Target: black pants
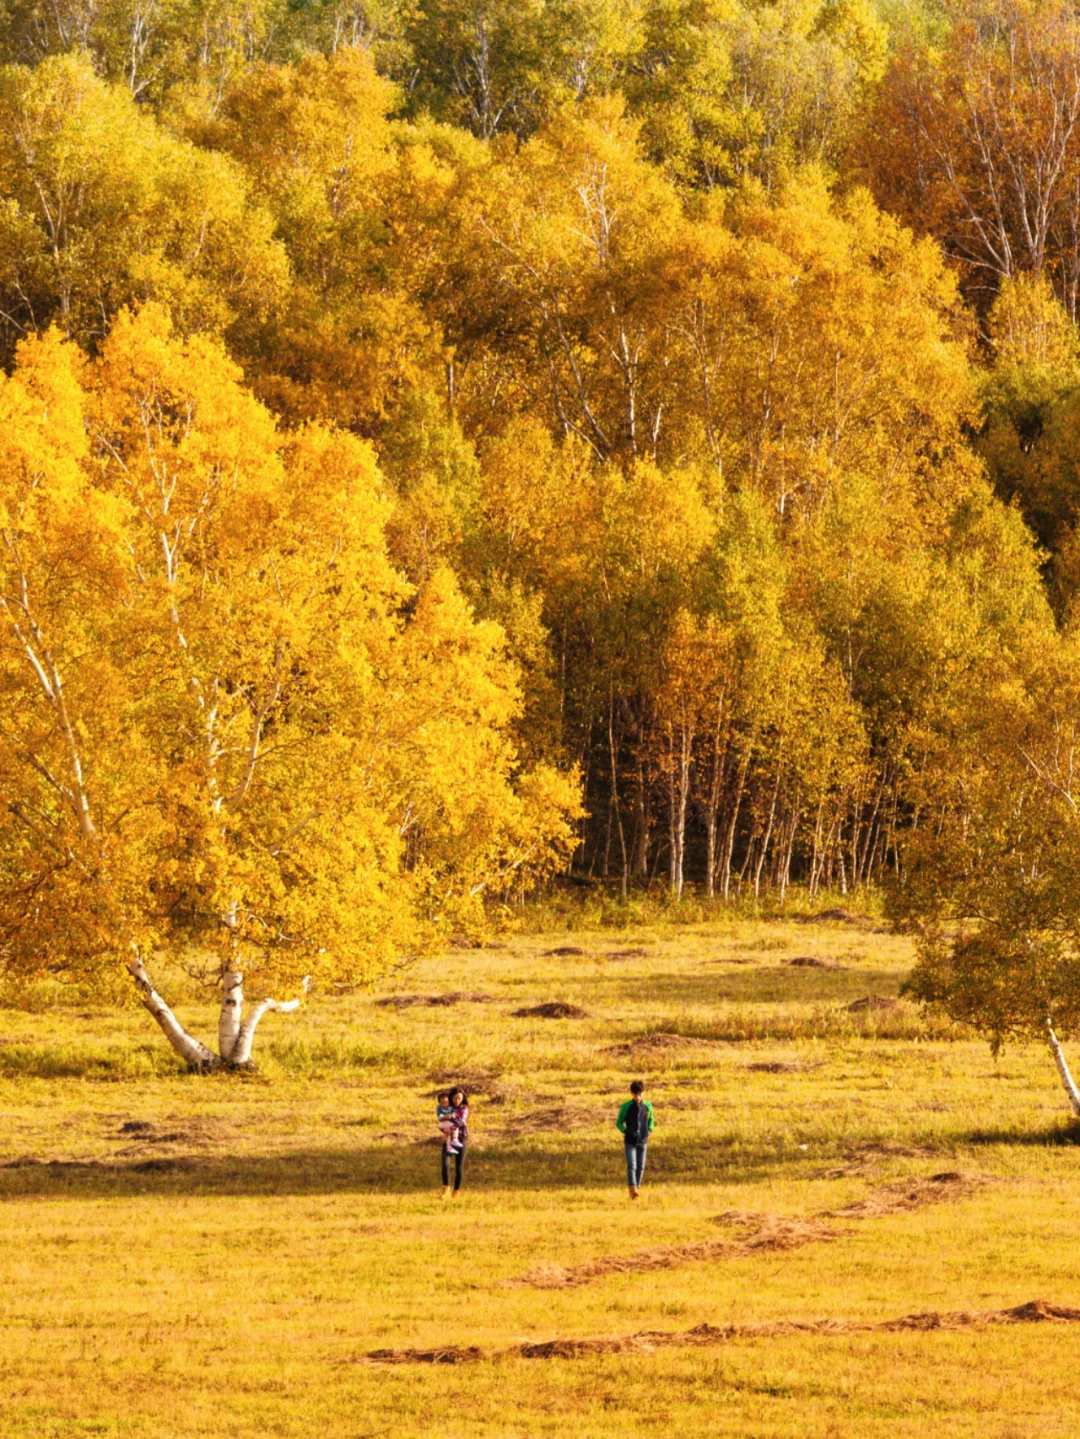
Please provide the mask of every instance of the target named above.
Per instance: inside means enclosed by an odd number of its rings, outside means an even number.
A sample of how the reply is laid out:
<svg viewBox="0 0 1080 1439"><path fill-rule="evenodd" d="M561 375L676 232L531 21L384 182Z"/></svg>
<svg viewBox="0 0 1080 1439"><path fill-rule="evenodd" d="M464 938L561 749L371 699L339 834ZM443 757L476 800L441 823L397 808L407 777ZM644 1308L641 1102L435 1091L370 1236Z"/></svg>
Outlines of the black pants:
<svg viewBox="0 0 1080 1439"><path fill-rule="evenodd" d="M455 1192L461 1189L465 1154L465 1148L464 1144L453 1156L444 1144L442 1148L442 1162L441 1169L443 1186L448 1186L450 1182L449 1174L451 1157L455 1162L455 1176L453 1188Z"/></svg>

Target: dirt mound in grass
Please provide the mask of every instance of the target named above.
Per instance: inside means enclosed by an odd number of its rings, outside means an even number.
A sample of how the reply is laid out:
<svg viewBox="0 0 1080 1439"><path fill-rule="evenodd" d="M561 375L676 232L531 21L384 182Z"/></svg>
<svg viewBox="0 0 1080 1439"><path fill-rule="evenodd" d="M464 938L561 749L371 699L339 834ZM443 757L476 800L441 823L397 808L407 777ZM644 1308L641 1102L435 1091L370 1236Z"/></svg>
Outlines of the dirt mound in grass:
<svg viewBox="0 0 1080 1439"><path fill-rule="evenodd" d="M570 1267L547 1263L536 1267L518 1281L531 1287L559 1289L580 1286L611 1275L674 1268L688 1263L743 1258L765 1252L782 1252L839 1238L847 1231L838 1230L828 1221L876 1218L964 1198L989 1181L985 1176L949 1172L887 1184L845 1207L802 1218L735 1209L723 1211L712 1222L744 1232L732 1240L696 1241L680 1245L662 1246L625 1255L611 1255Z"/></svg>
<svg viewBox="0 0 1080 1439"><path fill-rule="evenodd" d="M894 1140L877 1140L851 1146L844 1150L844 1163L821 1171L819 1177L831 1179L866 1176L879 1167L882 1161L900 1158L940 1160L940 1151L932 1146L909 1144Z"/></svg>
<svg viewBox="0 0 1080 1439"><path fill-rule="evenodd" d="M875 1218L922 1208L934 1204L963 1199L990 1181L986 1176L966 1174L958 1171L948 1171L925 1177L917 1177L884 1185L872 1191L862 1199L840 1209L827 1211L827 1218L856 1219Z"/></svg>
<svg viewBox="0 0 1080 1439"><path fill-rule="evenodd" d="M197 1168L197 1160L184 1156L150 1159L135 1163L123 1163L113 1160L66 1160L42 1159L31 1156L24 1156L1 1164L0 1169L18 1169L33 1168L47 1171L51 1174L60 1175L71 1173L100 1172L109 1174L167 1172Z"/></svg>
<svg viewBox="0 0 1080 1439"><path fill-rule="evenodd" d="M551 1132L570 1132L594 1125L598 1122L596 1112L580 1107L557 1105L516 1116L508 1117L503 1131L507 1137L516 1137L534 1133Z"/></svg>
<svg viewBox="0 0 1080 1439"><path fill-rule="evenodd" d="M174 1158L160 1158L150 1159L135 1163L130 1166L132 1172L141 1173L164 1173L182 1170L189 1170L196 1167L197 1161L186 1157L176 1157Z"/></svg>
<svg viewBox="0 0 1080 1439"><path fill-rule="evenodd" d="M148 1147L178 1145L193 1147L202 1147L223 1139L227 1134L227 1128L219 1121L204 1117L163 1124L140 1120L125 1120L119 1127L114 1137L130 1141L115 1152L119 1155L136 1155L144 1152Z"/></svg>
<svg viewBox="0 0 1080 1439"><path fill-rule="evenodd" d="M862 1013L877 1013L895 1010L901 1006L898 999L873 995L868 995L849 1003L846 1007L846 1011L853 1014Z"/></svg>
<svg viewBox="0 0 1080 1439"><path fill-rule="evenodd" d="M750 1072L780 1074L787 1074L807 1072L821 1067L821 1061L787 1060L776 1059L755 1061L745 1065L746 1070Z"/></svg>
<svg viewBox="0 0 1080 1439"><path fill-rule="evenodd" d="M713 1346L740 1339L777 1338L794 1334L810 1334L826 1338L861 1333L894 1333L906 1331L947 1331L969 1328L1031 1323L1080 1324L1080 1308L1037 1299L1006 1309L941 1312L932 1309L878 1322L855 1322L828 1317L812 1320L781 1320L763 1323L712 1325L704 1323L684 1331L642 1331L624 1336L555 1338L545 1341L517 1344L490 1352L476 1346L435 1349L375 1349L355 1362L395 1364L454 1363L480 1360L490 1357L519 1357L529 1359L569 1359L671 1348Z"/></svg>
<svg viewBox="0 0 1080 1439"><path fill-rule="evenodd" d="M846 924L865 928L874 926L876 922L866 915L861 915L844 908L833 908L810 915L792 916L794 922L805 925L824 924Z"/></svg>
<svg viewBox="0 0 1080 1439"><path fill-rule="evenodd" d="M443 1071L428 1072L427 1079L438 1087L429 1091L422 1098L436 1098L448 1089L461 1088L472 1099L479 1097L490 1097L503 1092L503 1086L499 1084L497 1075L483 1070L465 1069L451 1072Z"/></svg>
<svg viewBox="0 0 1080 1439"><path fill-rule="evenodd" d="M840 971L847 970L847 966L834 959L811 956L798 956L785 961L789 966L821 970Z"/></svg>
<svg viewBox="0 0 1080 1439"><path fill-rule="evenodd" d="M460 1087L467 1093L471 1102L482 1099L496 1106L505 1104L516 1097L519 1092L519 1087L515 1085L505 1086L495 1079L472 1073L452 1075L443 1075L437 1087L425 1092L421 1097L425 1099L435 1099L450 1089ZM428 1078L440 1078L437 1074Z"/></svg>
<svg viewBox="0 0 1080 1439"><path fill-rule="evenodd" d="M400 1009L415 1007L446 1007L464 1003L476 1003L485 1004L495 1002L493 996L478 992L452 992L441 995L394 995L375 1000L377 1007L390 1007Z"/></svg>
<svg viewBox="0 0 1080 1439"><path fill-rule="evenodd" d="M127 1121L121 1125L118 1134L123 1137L131 1137L145 1143L164 1143L190 1141L208 1137L207 1127L200 1122L185 1127L173 1129L166 1127L159 1127L149 1122L137 1121Z"/></svg>
<svg viewBox="0 0 1080 1439"><path fill-rule="evenodd" d="M387 1364L452 1364L476 1361L486 1357L486 1351L478 1346L449 1346L432 1349L381 1349L372 1351L365 1357L371 1362Z"/></svg>
<svg viewBox="0 0 1080 1439"><path fill-rule="evenodd" d="M44 1159L34 1156L24 1155L0 1164L0 1168L9 1169L39 1168L57 1172L78 1171L110 1170L117 1167L107 1161L91 1160L67 1160Z"/></svg>
<svg viewBox="0 0 1080 1439"><path fill-rule="evenodd" d="M610 951L603 955L604 960L621 961L649 957L652 952L644 948L627 948L629 949Z"/></svg>
<svg viewBox="0 0 1080 1439"><path fill-rule="evenodd" d="M637 1050L662 1050L680 1047L712 1048L712 1042L692 1036L667 1032L658 1032L649 1034L630 1042L629 1046Z"/></svg>
<svg viewBox="0 0 1080 1439"><path fill-rule="evenodd" d="M516 1346L511 1352L526 1358L569 1358L663 1348L714 1345L741 1338L773 1338L803 1332L826 1337L860 1333L945 1330L1027 1323L1080 1323L1080 1307L1065 1306L1037 1299L1008 1309L942 1312L924 1311L881 1322L853 1322L829 1317L808 1321L779 1321L741 1325L699 1325L687 1331L644 1331L622 1337L604 1338L558 1339Z"/></svg>
<svg viewBox="0 0 1080 1439"><path fill-rule="evenodd" d="M560 1001L551 1001L536 1006L520 1008L512 1012L514 1017L527 1018L544 1018L559 1019L570 1018L579 1019L588 1018L588 1012L575 1005Z"/></svg>
<svg viewBox="0 0 1080 1439"><path fill-rule="evenodd" d="M955 1311L951 1312L923 1311L876 1324L863 1326L867 1331L894 1332L908 1330L958 1329L967 1327L1006 1324L1049 1322L1068 1323L1080 1322L1080 1308L1055 1304L1044 1300L1036 1299L1014 1307L998 1310Z"/></svg>
<svg viewBox="0 0 1080 1439"><path fill-rule="evenodd" d="M645 1056L682 1048L693 1048L710 1049L714 1048L714 1042L696 1037L667 1032L655 1032L615 1045L607 1047L604 1052L616 1055L628 1056L632 1055Z"/></svg>

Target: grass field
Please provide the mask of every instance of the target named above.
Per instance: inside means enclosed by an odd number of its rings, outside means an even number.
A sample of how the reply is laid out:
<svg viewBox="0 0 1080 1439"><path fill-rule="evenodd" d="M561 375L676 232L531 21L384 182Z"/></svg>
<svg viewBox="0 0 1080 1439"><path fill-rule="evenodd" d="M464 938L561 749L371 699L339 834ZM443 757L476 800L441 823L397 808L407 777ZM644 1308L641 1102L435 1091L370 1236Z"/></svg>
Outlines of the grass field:
<svg viewBox="0 0 1080 1439"><path fill-rule="evenodd" d="M430 1436L683 1436L1034 1436L1080 1433L1080 1384L1072 1360L1080 1328L1047 1310L1006 1313L1030 1301L1080 1306L1080 1158L1052 1062L1043 1050L1009 1051L995 1064L984 1044L901 1005L847 1010L859 998L893 999L912 960L908 942L860 921L738 922L526 936L419 965L376 993L313 999L299 1015L264 1020L254 1077L184 1075L143 1013L0 1010L0 1433L6 1436ZM441 1202L433 1119L435 1087L455 1075L473 1091L466 1192L454 1203ZM645 1078L658 1115L641 1202L628 1203L614 1112L634 1076ZM513 1014L551 1000L578 1006L586 1017L547 1019ZM213 1032L213 1011L179 1006L189 1024ZM452 1004L414 1001L465 993Z"/></svg>

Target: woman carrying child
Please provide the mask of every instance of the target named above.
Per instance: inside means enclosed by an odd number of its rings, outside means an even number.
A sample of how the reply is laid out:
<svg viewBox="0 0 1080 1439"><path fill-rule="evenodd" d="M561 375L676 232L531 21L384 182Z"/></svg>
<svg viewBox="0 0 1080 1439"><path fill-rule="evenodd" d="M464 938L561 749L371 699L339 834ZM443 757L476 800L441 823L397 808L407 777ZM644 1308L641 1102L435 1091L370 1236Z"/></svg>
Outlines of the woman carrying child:
<svg viewBox="0 0 1080 1439"><path fill-rule="evenodd" d="M456 1199L461 1188L468 1132L468 1118L469 1112L467 1096L463 1089L457 1088L452 1091L438 1095L437 1105L437 1122L442 1136L441 1167L444 1200L452 1195ZM454 1182L452 1192L450 1182L450 1159L454 1160Z"/></svg>

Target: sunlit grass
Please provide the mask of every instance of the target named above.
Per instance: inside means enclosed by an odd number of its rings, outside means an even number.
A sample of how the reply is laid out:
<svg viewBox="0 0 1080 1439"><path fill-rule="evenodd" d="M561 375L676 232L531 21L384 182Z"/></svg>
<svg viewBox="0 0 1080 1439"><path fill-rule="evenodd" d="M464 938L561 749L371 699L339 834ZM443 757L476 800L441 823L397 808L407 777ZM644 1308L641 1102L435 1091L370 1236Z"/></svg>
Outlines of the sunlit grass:
<svg viewBox="0 0 1080 1439"><path fill-rule="evenodd" d="M917 1310L1003 1308L1035 1297L1080 1304L1077 1151L1052 1064L1040 1049L1009 1051L995 1064L985 1045L903 1006L852 1013L846 1006L869 995L894 999L912 958L906 941L868 927L724 918L697 925L671 922L510 937L505 948L453 953L408 972L393 991L313 999L299 1016L266 1018L255 1076L183 1074L139 1010L0 1011L0 1197L0 1432L6 1435L303 1436L575 1436L1011 1435L1076 1433L1080 1400L1068 1360L1077 1334L1052 1324L950 1332L735 1339L717 1348L532 1361L499 1353L526 1340L826 1317L869 1323ZM732 1208L803 1217L844 1206L885 1182L949 1168L988 1178L963 1200L845 1226L834 1241L543 1290L520 1282L540 1264L563 1266L725 1236L715 1217ZM454 1073L475 1091L466 1194L454 1205L439 1200L432 1091ZM628 1205L613 1114L630 1078L646 1077L658 1116L642 1202ZM362 1361L369 1349L480 1344L496 1357L454 1367L376 1367ZM586 1010L584 1019L524 1020L513 1011L556 998ZM392 993L430 998L461 990L487 998L449 1005L381 1006ZM179 1007L187 1024L212 1033L216 1015L189 995Z"/></svg>

